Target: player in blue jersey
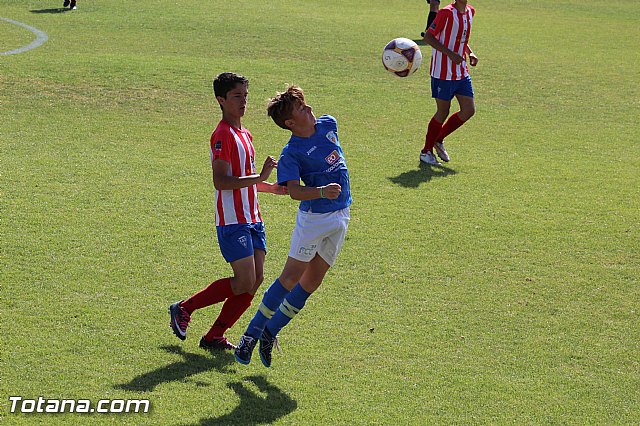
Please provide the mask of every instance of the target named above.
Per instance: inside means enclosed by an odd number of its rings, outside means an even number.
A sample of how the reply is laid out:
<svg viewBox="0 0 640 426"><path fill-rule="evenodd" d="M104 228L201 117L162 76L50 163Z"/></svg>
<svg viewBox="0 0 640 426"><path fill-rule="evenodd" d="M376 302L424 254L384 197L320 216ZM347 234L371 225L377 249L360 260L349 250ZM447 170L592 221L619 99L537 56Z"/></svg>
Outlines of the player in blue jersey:
<svg viewBox="0 0 640 426"><path fill-rule="evenodd" d="M279 127L290 130L292 134L279 159L277 177L279 185L287 185L291 198L301 201L292 235L288 258L281 274L266 291L258 310L241 339L234 353L237 361L248 365L255 345L260 342L259 351L262 362L266 367L270 367L272 350L280 331L304 306L309 296L320 286L327 271L335 262L344 240L350 218L349 207L352 201L346 161L338 139L336 119L326 114L316 119L311 107L306 104L302 89L291 85L285 92L279 93L269 101L267 113Z"/></svg>

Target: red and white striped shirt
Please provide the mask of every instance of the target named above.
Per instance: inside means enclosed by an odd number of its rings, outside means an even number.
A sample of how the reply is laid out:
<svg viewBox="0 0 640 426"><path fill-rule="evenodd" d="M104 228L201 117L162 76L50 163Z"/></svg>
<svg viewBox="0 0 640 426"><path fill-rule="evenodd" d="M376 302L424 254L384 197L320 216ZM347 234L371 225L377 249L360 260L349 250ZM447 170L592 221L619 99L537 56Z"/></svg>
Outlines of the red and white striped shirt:
<svg viewBox="0 0 640 426"><path fill-rule="evenodd" d="M252 141L252 134L245 128L239 129L232 126L222 119L218 124L211 137L210 146L211 162L217 159L224 160L230 164L232 176L240 177L255 174L255 151ZM248 187L231 190L215 190L216 215L216 226L262 222L259 208L256 184Z"/></svg>
<svg viewBox="0 0 640 426"><path fill-rule="evenodd" d="M455 65L451 59L441 52L434 49L432 50L431 69L431 76L443 80L460 80L469 76L465 52L467 48L475 9L471 6L467 5L464 12L460 13L455 7L454 4L450 4L439 11L428 31L446 47L459 54L465 58L461 64Z"/></svg>

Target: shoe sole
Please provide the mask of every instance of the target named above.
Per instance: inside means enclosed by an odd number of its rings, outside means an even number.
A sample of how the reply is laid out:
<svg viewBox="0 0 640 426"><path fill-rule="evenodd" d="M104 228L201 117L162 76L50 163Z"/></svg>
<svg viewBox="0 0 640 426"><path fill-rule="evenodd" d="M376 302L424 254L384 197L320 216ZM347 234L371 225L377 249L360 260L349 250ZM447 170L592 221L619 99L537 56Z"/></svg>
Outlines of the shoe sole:
<svg viewBox="0 0 640 426"><path fill-rule="evenodd" d="M260 358L263 364L266 368L270 368L271 364L267 363L267 362L264 357L263 357L261 353L260 354L259 353L260 357Z"/></svg>
<svg viewBox="0 0 640 426"><path fill-rule="evenodd" d="M442 164L438 162L433 163L421 160L419 161L425 164L437 166L439 166Z"/></svg>
<svg viewBox="0 0 640 426"><path fill-rule="evenodd" d="M227 351L225 350L235 351L236 347L235 345L230 346L216 345L207 346L205 343L203 346L202 341L199 343L199 347L205 350L212 351Z"/></svg>
<svg viewBox="0 0 640 426"><path fill-rule="evenodd" d="M265 358L263 357L262 352L262 348L263 342L262 337L261 337L258 344L259 348L259 354L261 361L266 368L270 368L271 364L272 363L267 362ZM265 333L266 329L266 327L264 332L263 330L263 334ZM273 349L273 341L272 343L272 351ZM270 334L272 333L267 333Z"/></svg>
<svg viewBox="0 0 640 426"><path fill-rule="evenodd" d="M441 160L445 162L449 162L450 158L449 158L448 154L445 156L443 156L437 147L434 147L437 155L440 159Z"/></svg>
<svg viewBox="0 0 640 426"><path fill-rule="evenodd" d="M248 365L250 362L250 360L247 361L243 360L240 358L235 354L234 355L235 360L241 364L246 365Z"/></svg>
<svg viewBox="0 0 640 426"><path fill-rule="evenodd" d="M173 307L178 305L176 304L172 304L169 308L169 312L171 319L170 324L173 331L176 336L183 341L186 340L186 334L183 336L180 332L179 328L175 322L175 317L172 312Z"/></svg>
<svg viewBox="0 0 640 426"><path fill-rule="evenodd" d="M204 350L206 350L211 352L215 352L234 351L235 349L236 348L220 347L209 347L200 345L199 347Z"/></svg>

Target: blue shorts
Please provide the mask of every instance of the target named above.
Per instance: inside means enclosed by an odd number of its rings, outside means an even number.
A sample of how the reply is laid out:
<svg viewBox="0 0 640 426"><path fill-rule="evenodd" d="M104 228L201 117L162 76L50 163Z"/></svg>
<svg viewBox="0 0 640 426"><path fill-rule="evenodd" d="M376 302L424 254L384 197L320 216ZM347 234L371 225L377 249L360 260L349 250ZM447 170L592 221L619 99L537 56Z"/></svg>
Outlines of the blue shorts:
<svg viewBox="0 0 640 426"><path fill-rule="evenodd" d="M263 221L250 224L237 224L221 226L217 226L217 232L218 242L223 256L226 261L230 263L237 260L254 255L254 250L263 250L266 254L266 235Z"/></svg>
<svg viewBox="0 0 640 426"><path fill-rule="evenodd" d="M435 98L447 101L451 101L455 95L467 96L473 98L474 94L470 76L469 76L460 80L444 80L431 77L431 83L432 97Z"/></svg>

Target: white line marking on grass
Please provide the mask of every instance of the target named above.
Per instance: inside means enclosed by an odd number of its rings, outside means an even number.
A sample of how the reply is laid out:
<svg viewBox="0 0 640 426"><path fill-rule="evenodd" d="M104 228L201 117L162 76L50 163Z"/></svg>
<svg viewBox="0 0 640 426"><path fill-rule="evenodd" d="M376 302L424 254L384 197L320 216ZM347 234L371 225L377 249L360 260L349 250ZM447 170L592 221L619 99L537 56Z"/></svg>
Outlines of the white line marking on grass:
<svg viewBox="0 0 640 426"><path fill-rule="evenodd" d="M38 37L33 42L26 46L16 49L4 52L0 52L0 55L6 55L17 54L22 53L40 46L48 40L48 35L44 32L23 23L6 18L0 17L0 19L5 21L22 27L34 33Z"/></svg>

